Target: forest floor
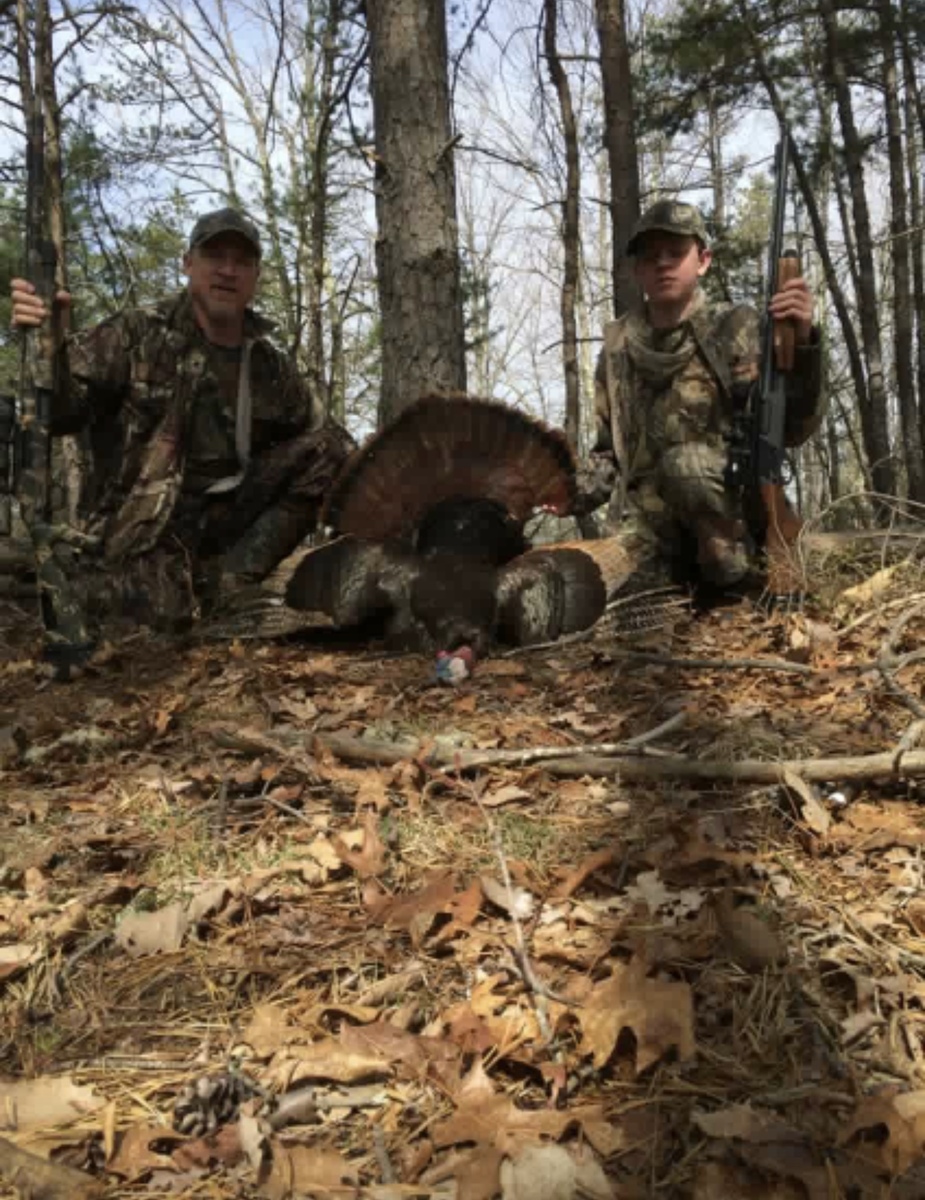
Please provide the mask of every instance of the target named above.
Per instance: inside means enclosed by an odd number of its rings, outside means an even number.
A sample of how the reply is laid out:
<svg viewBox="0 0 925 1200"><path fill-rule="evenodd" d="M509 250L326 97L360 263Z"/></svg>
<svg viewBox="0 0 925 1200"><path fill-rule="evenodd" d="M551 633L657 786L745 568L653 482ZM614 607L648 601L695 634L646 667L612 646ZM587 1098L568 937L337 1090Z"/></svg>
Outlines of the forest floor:
<svg viewBox="0 0 925 1200"><path fill-rule="evenodd" d="M925 706L925 567L921 558L851 554L815 563L818 598L803 614L767 617L749 602L681 618L644 642L603 634L565 646L488 660L457 690L435 686L426 660L302 643L169 644L144 636L105 649L82 679L64 686L40 678L21 615L4 609L9 628L0 681L0 1179L44 1200L139 1196L503 1200L920 1198L925 1196Z"/></svg>

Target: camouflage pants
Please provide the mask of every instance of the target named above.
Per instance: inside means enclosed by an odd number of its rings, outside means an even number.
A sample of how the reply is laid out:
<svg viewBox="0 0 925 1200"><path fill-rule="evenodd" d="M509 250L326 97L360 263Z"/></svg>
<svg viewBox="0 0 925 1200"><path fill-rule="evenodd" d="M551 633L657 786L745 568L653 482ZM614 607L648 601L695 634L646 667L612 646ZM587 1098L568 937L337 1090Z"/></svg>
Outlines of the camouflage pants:
<svg viewBox="0 0 925 1200"><path fill-rule="evenodd" d="M45 576L56 581L49 597L53 608L68 616L68 628L77 628L80 614L90 640L118 627L146 625L161 631L179 631L189 627L215 600L219 585L229 579L260 580L316 526L322 502L353 445L347 433L335 426L328 426L277 445L254 460L232 498L182 496L173 520L152 551L114 561L106 557L101 539L81 538L62 528L48 538L43 554L47 564Z"/></svg>
<svg viewBox="0 0 925 1200"><path fill-rule="evenodd" d="M648 581L688 582L698 577L712 583L732 584L745 577L751 567L746 522L741 497L724 484L727 459L725 443L699 442L676 443L663 450L656 469L628 492L625 511L619 519L608 516L608 525L625 543L627 549Z"/></svg>

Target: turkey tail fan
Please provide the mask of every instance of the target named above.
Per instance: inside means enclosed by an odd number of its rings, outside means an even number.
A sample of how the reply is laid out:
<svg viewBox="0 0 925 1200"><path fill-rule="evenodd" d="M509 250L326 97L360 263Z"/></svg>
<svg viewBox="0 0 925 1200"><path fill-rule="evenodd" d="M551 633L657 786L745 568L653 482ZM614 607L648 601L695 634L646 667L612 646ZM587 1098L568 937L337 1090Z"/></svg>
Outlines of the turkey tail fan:
<svg viewBox="0 0 925 1200"><path fill-rule="evenodd" d="M551 545L531 551L514 560L499 571L499 605L498 638L516 645L526 645L553 640L591 627L600 619L614 590L627 580L635 562L616 538Z"/></svg>
<svg viewBox="0 0 925 1200"><path fill-rule="evenodd" d="M571 506L576 495L575 461L564 436L525 414L502 403L460 395L432 395L413 403L349 459L329 495L323 519L338 532L375 540L410 540L426 512L447 501L474 499L496 502L522 523L536 506L548 506L564 514Z"/></svg>

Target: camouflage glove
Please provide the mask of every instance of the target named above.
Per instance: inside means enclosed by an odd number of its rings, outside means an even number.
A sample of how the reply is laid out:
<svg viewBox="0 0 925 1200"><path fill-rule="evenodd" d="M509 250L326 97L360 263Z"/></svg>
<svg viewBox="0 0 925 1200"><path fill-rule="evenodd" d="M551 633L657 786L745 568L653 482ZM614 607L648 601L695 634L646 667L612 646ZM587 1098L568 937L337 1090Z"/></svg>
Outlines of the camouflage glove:
<svg viewBox="0 0 925 1200"><path fill-rule="evenodd" d="M578 469L577 476L577 494L571 515L578 517L584 516L598 509L609 501L616 483L618 473L615 461L610 454L592 453L586 465Z"/></svg>

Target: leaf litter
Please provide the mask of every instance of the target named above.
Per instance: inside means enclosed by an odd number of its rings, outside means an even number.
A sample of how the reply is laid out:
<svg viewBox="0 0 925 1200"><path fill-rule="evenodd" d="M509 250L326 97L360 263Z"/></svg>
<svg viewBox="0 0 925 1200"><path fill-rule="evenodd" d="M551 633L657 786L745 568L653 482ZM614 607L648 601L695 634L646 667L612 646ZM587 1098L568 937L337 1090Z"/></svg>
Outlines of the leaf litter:
<svg viewBox="0 0 925 1200"><path fill-rule="evenodd" d="M913 653L925 630L921 612L900 625L902 590L922 588L911 569L874 579L854 569L850 591L833 578L819 612L767 620L745 605L682 622L636 660L611 638L491 662L457 692L432 687L420 657L380 658L369 650L319 651L307 644L165 647L140 637L54 697L24 657L0 665L4 858L0 864L0 1181L24 1180L52 1195L288 1196L537 1200L549 1198L910 1197L925 1195L925 919L921 771L810 782L792 763L917 751L908 735L925 670ZM636 760L789 762L774 785L625 773L590 756L582 774L582 746L621 743L667 722L668 733L634 750ZM578 769L561 778L553 756L502 760L461 773L452 768L454 750L559 749ZM736 661L788 663L804 672L734 666ZM887 644L894 688L876 667ZM650 661L655 653L685 664L673 671Z"/></svg>

